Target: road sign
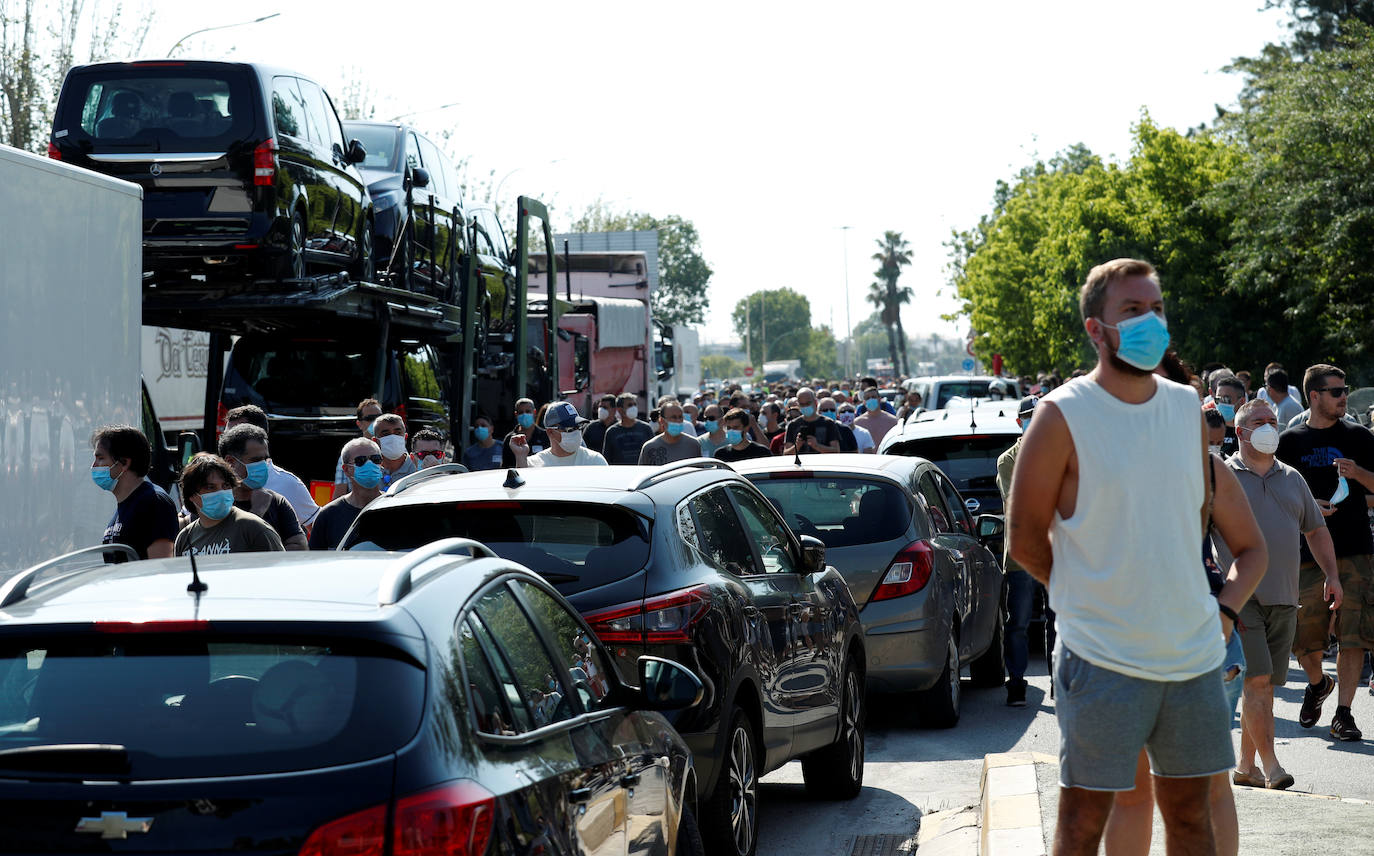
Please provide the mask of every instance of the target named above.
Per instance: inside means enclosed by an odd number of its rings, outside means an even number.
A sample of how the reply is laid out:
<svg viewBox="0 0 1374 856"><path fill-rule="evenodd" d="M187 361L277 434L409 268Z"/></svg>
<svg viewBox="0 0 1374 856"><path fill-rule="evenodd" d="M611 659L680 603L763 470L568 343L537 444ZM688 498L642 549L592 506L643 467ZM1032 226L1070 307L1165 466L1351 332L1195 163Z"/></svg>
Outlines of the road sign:
<svg viewBox="0 0 1374 856"><path fill-rule="evenodd" d="M754 368L751 366L746 366L744 370L745 377L752 377L754 373Z"/></svg>
<svg viewBox="0 0 1374 856"><path fill-rule="evenodd" d="M972 358L967 358L962 361L961 366L964 371L972 371L975 366L975 362Z"/></svg>

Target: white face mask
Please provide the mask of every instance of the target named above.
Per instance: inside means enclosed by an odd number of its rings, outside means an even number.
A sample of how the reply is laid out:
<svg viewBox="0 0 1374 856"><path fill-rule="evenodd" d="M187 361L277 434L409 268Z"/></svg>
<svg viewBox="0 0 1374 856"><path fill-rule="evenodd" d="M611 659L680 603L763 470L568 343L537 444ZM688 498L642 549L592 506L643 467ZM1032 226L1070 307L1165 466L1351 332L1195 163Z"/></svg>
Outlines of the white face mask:
<svg viewBox="0 0 1374 856"><path fill-rule="evenodd" d="M610 413L608 409L604 407L599 407L597 412L599 421L605 421L609 417Z"/></svg>
<svg viewBox="0 0 1374 856"><path fill-rule="evenodd" d="M558 442L562 450L569 453L575 452L582 444L582 431L565 431L561 432Z"/></svg>
<svg viewBox="0 0 1374 856"><path fill-rule="evenodd" d="M624 409L624 413L627 419L636 419L639 413L637 406L632 405Z"/></svg>
<svg viewBox="0 0 1374 856"><path fill-rule="evenodd" d="M1273 454L1279 448L1279 432L1274 425L1265 424L1253 430L1250 435L1249 442L1256 451L1265 454Z"/></svg>
<svg viewBox="0 0 1374 856"><path fill-rule="evenodd" d="M406 441L404 435L389 435L381 438L378 442L382 455L389 459L395 460L406 456Z"/></svg>

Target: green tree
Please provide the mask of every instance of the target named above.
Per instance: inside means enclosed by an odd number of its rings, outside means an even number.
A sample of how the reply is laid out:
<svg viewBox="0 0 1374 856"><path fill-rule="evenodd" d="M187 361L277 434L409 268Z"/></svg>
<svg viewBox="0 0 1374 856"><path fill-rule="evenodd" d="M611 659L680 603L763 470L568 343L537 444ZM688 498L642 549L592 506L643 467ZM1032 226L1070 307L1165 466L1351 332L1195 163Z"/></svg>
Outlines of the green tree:
<svg viewBox="0 0 1374 856"><path fill-rule="evenodd" d="M804 341L804 349L800 355L802 373L808 377L819 377L832 378L837 376L840 370L838 355L838 344L829 326L809 329L809 336Z"/></svg>
<svg viewBox="0 0 1374 856"><path fill-rule="evenodd" d="M736 360L724 354L709 354L701 357L701 363L704 377L716 379L734 378L742 375L744 366Z"/></svg>
<svg viewBox="0 0 1374 856"><path fill-rule="evenodd" d="M884 322L895 328L895 343L893 361L894 370L901 374L907 374L907 355L906 340L901 318L901 307L911 302L913 297L912 288L905 286L899 287L898 283L902 270L911 263L911 252L909 244L899 232L887 231L877 242L880 249L871 257L881 265L875 274L883 288L883 302Z"/></svg>
<svg viewBox="0 0 1374 856"><path fill-rule="evenodd" d="M703 323L709 303L708 286L713 272L701 254L699 233L692 222L678 215L658 217L645 213L613 212L599 199L571 224L571 231L578 232L637 230L656 230L658 234L659 285L652 299L655 318L666 323L685 325Z"/></svg>
<svg viewBox="0 0 1374 856"><path fill-rule="evenodd" d="M806 331L810 330L811 311L808 299L792 289L783 288L755 292L738 301L731 317L734 328L742 342L748 341L750 363L757 366L766 361L802 358L810 343Z"/></svg>
<svg viewBox="0 0 1374 856"><path fill-rule="evenodd" d="M894 369L900 365L894 322L896 314L893 305L890 301L886 285L881 282L870 283L869 289L866 295L866 300L877 308L876 314L887 337L889 360Z"/></svg>
<svg viewBox="0 0 1374 856"><path fill-rule="evenodd" d="M1342 35L1351 31L1351 24L1374 25L1374 0L1266 0L1265 8L1286 8L1293 16L1288 26L1292 35L1291 48L1297 55L1310 57L1317 52L1336 48Z"/></svg>

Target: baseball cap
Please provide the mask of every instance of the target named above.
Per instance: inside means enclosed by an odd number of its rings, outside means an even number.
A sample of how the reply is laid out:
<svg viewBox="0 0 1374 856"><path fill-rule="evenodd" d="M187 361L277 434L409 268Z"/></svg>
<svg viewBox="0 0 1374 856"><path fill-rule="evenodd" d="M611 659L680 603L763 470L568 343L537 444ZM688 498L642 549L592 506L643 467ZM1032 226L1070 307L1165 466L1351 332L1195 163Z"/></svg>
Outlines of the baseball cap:
<svg viewBox="0 0 1374 856"><path fill-rule="evenodd" d="M1021 401L1018 410L1018 416L1023 418L1031 414L1037 405L1040 397L1033 395L1027 395Z"/></svg>
<svg viewBox="0 0 1374 856"><path fill-rule="evenodd" d="M546 411L543 428L556 428L560 430L572 430L589 424L590 420L580 416L575 408L571 403L564 401L551 404Z"/></svg>

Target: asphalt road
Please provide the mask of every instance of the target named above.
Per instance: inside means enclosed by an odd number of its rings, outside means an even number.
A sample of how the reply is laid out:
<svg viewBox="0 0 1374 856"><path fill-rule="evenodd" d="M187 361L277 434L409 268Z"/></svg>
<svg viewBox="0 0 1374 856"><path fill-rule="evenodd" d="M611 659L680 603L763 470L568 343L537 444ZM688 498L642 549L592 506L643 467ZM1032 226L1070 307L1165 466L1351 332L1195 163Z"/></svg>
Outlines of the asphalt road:
<svg viewBox="0 0 1374 856"><path fill-rule="evenodd" d="M983 755L996 752L1033 751L1058 755L1058 731L1043 658L1032 658L1027 708L1006 708L1004 690L974 690L964 681L961 721L953 730L922 729L900 698L871 697L864 790L854 801L836 803L814 800L805 794L799 762L790 764L762 778L760 855L773 856L848 856L859 836L889 835L914 836L924 814L978 804ZM1294 790L1374 801L1374 764L1374 698L1364 686L1357 692L1352 713L1367 737L1360 743L1338 743L1326 731L1335 708L1335 693L1327 700L1319 726L1305 730L1296 725L1304 680L1294 661L1288 686L1276 692L1276 725L1279 759L1297 780ZM1272 813L1254 822L1292 823L1281 813ZM1365 837L1348 848L1325 852L1355 852L1369 843ZM1326 671L1334 676L1334 659L1326 660ZM1232 731L1237 747L1239 731Z"/></svg>

